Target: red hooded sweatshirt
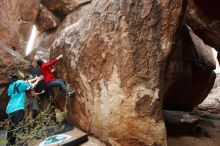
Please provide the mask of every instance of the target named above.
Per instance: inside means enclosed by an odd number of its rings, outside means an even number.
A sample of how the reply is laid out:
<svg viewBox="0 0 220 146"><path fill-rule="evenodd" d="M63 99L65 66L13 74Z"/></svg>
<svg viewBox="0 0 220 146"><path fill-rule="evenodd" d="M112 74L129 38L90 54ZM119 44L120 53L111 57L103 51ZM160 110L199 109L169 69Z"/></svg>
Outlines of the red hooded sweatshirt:
<svg viewBox="0 0 220 146"><path fill-rule="evenodd" d="M47 63L42 64L42 66L40 67L42 75L44 76L44 80L46 84L47 83L51 81L56 80L56 79L50 69L50 67L51 67L59 60L55 59L53 60L52 60Z"/></svg>

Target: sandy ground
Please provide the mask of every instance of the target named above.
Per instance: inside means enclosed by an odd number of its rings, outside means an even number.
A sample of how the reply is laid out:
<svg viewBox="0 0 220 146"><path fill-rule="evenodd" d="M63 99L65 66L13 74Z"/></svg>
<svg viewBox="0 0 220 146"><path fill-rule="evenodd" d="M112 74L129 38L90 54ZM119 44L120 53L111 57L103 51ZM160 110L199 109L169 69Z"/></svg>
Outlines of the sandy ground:
<svg viewBox="0 0 220 146"><path fill-rule="evenodd" d="M208 125L207 123L201 123L199 126L203 129L205 134L197 135L186 135L172 136L168 136L168 146L220 146L220 119L214 119L206 118L204 119L208 121Z"/></svg>
<svg viewBox="0 0 220 146"><path fill-rule="evenodd" d="M106 145L97 139L93 137L89 137L88 141L86 143L79 145L82 146L106 146Z"/></svg>
<svg viewBox="0 0 220 146"><path fill-rule="evenodd" d="M204 122L202 122L197 126L201 127L202 131L201 134L198 135L194 134L172 134L168 135L168 140L167 138L168 146L220 146L220 115L219 113L218 118L214 119L209 117L202 117L204 120ZM106 145L95 138L91 137L90 136L88 142L85 143L79 146L106 146ZM1 130L0 131L0 136L2 136L5 132ZM0 141L0 146L4 146L4 142Z"/></svg>

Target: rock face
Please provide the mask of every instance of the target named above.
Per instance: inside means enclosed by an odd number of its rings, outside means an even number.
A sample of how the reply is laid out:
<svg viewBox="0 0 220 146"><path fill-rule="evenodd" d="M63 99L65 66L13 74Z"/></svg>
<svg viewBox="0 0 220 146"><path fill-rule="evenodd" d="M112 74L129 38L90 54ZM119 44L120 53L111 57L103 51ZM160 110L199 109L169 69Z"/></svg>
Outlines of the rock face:
<svg viewBox="0 0 220 146"><path fill-rule="evenodd" d="M199 105L199 108L205 110L209 110L210 112L219 113L220 111L220 99L219 95L220 89L220 74L217 74L214 86L213 87L213 88L206 99Z"/></svg>
<svg viewBox="0 0 220 146"><path fill-rule="evenodd" d="M56 29L54 29L54 26L50 25L52 23L48 24L45 24L45 21L39 17L37 19L36 24L40 24L42 23L46 25L44 26L49 26L50 30L51 28L55 31L50 31L49 33L46 31L41 32L37 37L35 42L35 46L34 48L42 47L47 49L50 50L52 46L54 40L60 35L59 33L65 28L71 25L77 21L83 16L85 12L87 12L89 8L89 4L88 3L86 4L81 4L81 6L77 8L77 10L73 12L72 16L71 13L69 15L65 16L65 20L64 18L60 18L61 20L64 19L60 24L58 28L55 24ZM41 30L45 30L43 26L42 25L38 25L38 29ZM53 12L52 14L55 16ZM56 5L58 4L53 4ZM46 18L48 18L47 16ZM48 30L47 28L46 30Z"/></svg>
<svg viewBox="0 0 220 146"><path fill-rule="evenodd" d="M181 29L177 38L176 45L174 45L174 48L167 61L167 65L165 69L164 78L163 76L165 88L164 91L164 108L172 110L192 110L195 106L199 104L206 98L214 83L215 79L215 74L213 70L215 69L215 62L211 47L208 46L203 43L202 40L195 35L190 28L185 25Z"/></svg>
<svg viewBox="0 0 220 146"><path fill-rule="evenodd" d="M45 6L41 5L39 14L37 18L36 23L35 23L38 30L41 31L46 31L50 29L52 29L58 26L60 22L60 19L53 15L53 13L47 10L47 8Z"/></svg>
<svg viewBox="0 0 220 146"><path fill-rule="evenodd" d="M187 16L187 23L195 32L200 38L202 38L205 43L211 46L220 51L219 49L220 47L220 22L220 15L219 13L220 1L216 0L190 0L188 1Z"/></svg>
<svg viewBox="0 0 220 146"><path fill-rule="evenodd" d="M67 119L72 123L103 141L108 145L117 146L133 146L166 145L166 132L161 112L163 103L165 109L182 109L189 110L204 100L212 86L215 78L214 70L215 65L210 46L206 46L196 35L200 36L205 42L217 48L219 44L218 15L212 15L210 11L205 11L204 7L207 1L203 0L188 1L186 21L195 31L195 35L187 26L182 26L183 11L186 5L185 0L165 0L161 1L133 0L45 0L41 0L42 5L40 10L40 0L25 1L13 0L3 0L0 4L0 41L6 45L0 45L0 65L2 69L0 76L1 82L6 77L8 72L17 68L23 68L26 63L15 51L22 52L30 33L31 27L34 21L40 31L35 43L35 48L43 48L45 57L50 50L50 57L54 58L60 54L64 55L63 60L58 63L57 69L61 76L67 81L68 85L76 91L77 97L69 99ZM57 97L56 106L62 109L64 103L63 97ZM2 114L8 99L3 97L0 108ZM16 47L16 51L6 48L12 45ZM43 52L39 51L37 55Z"/></svg>
<svg viewBox="0 0 220 146"><path fill-rule="evenodd" d="M42 4L46 6L48 9L49 10L55 14L57 16L61 18L64 18L65 16L73 11L79 7L83 5L91 2L93 0L42 0Z"/></svg>
<svg viewBox="0 0 220 146"><path fill-rule="evenodd" d="M51 58L55 57L59 54L64 54L64 60L59 63L58 70L72 88L76 90L77 94L76 99L70 99L69 105L68 120L99 138L109 145L114 145L129 146L166 145L166 134L164 125L161 114L162 100L160 94L160 73L165 64L165 60L171 51L172 43L176 31L179 26L180 20L182 13L182 1L178 1L172 2L167 0L161 1L136 1L132 0L124 1L93 0L88 11L83 12L80 19L75 19L78 16L77 10L68 15L54 33L46 37L52 42L51 53ZM71 22L66 21L67 17L74 18ZM57 34L54 41L51 40L53 34ZM50 46L49 42L46 46ZM69 24L68 26L64 22ZM40 42L39 44L45 44Z"/></svg>
<svg viewBox="0 0 220 146"><path fill-rule="evenodd" d="M19 52L24 53L24 49L26 46L27 41L29 38L32 26L37 16L39 8L40 2L40 0L22 0L24 1L16 0L2 0L0 4L0 41L5 44L9 47L14 46L16 47L17 51L21 51Z"/></svg>

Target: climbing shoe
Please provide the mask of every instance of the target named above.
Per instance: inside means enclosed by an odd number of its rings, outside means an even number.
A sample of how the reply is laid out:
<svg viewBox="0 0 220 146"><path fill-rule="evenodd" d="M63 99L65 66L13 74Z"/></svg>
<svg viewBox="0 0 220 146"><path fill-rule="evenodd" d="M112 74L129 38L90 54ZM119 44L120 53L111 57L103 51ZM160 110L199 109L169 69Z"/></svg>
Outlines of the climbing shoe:
<svg viewBox="0 0 220 146"><path fill-rule="evenodd" d="M70 97L73 97L77 94L73 91L70 91L66 94Z"/></svg>

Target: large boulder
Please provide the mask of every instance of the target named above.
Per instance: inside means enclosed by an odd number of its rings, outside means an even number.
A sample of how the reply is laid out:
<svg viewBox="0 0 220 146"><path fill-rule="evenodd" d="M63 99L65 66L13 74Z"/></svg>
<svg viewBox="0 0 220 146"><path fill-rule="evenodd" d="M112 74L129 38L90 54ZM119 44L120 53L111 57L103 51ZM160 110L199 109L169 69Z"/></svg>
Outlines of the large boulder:
<svg viewBox="0 0 220 146"><path fill-rule="evenodd" d="M187 16L187 23L195 32L200 38L202 38L205 43L211 46L220 51L219 49L220 47L220 12L219 14L220 1L216 0L190 0L188 1Z"/></svg>
<svg viewBox="0 0 220 146"><path fill-rule="evenodd" d="M220 90L220 74L218 73L216 77L215 83L212 89L207 97L198 107L200 109L208 111L215 113L219 113L220 111L220 95L219 97L220 93L219 94Z"/></svg>
<svg viewBox="0 0 220 146"><path fill-rule="evenodd" d="M43 21L45 20L38 17L36 21L36 23L41 31L38 34L36 40L35 38L35 42L32 53L31 52L30 56L35 56L36 52L36 51L41 52L46 52L41 49L42 48L44 48L48 50L49 51L52 47L53 41L59 36L61 31L65 28L71 25L79 20L90 7L90 4L88 3L79 7L77 10L66 16L61 18L62 22L57 26L58 25L55 25L56 29L53 29L54 27L51 25L50 21ZM50 26L47 28L52 28L52 29L51 31L47 31L47 29L40 29L42 25L40 26L37 24L44 24L44 26ZM38 57L40 57L40 54L37 54ZM47 18L48 18L47 14L46 17ZM49 24L46 23L49 22ZM44 56L43 54L42 58Z"/></svg>
<svg viewBox="0 0 220 146"><path fill-rule="evenodd" d="M39 14L38 16L35 24L38 30L41 31L45 31L56 28L60 23L60 19L55 16L54 15L53 13L48 10L47 9L45 6L41 5Z"/></svg>
<svg viewBox="0 0 220 146"><path fill-rule="evenodd" d="M64 25L65 19L55 32L47 34L43 32L39 35L51 36L56 33L58 35L50 37L50 41L47 46L52 45L50 51L52 59L60 54L65 54L63 60L59 63L57 68L60 74L77 93L76 97L68 102L68 120L86 131L91 133L109 145L135 146L160 145L166 145L166 132L161 113L162 105L160 93L161 92L160 85L161 72L165 65L165 60L171 51L173 39L181 21L182 9L183 2L181 0L173 2L167 0L161 1L132 0L126 1L93 0L88 10L82 13L80 19L70 19L65 22L69 25ZM66 16L74 18L78 15L77 10ZM44 36L41 42L45 42ZM46 43L38 43L42 45ZM63 97L59 99L62 101Z"/></svg>
<svg viewBox="0 0 220 146"><path fill-rule="evenodd" d="M93 0L42 0L41 3L57 16L61 18L63 18L68 14L85 4L89 3Z"/></svg>
<svg viewBox="0 0 220 146"><path fill-rule="evenodd" d="M5 44L9 47L14 46L20 53L24 53L24 48L25 48L31 32L32 26L37 16L40 4L40 0L30 0L5 0L0 3L0 35L0 41Z"/></svg>
<svg viewBox="0 0 220 146"><path fill-rule="evenodd" d="M215 80L215 74L213 70L215 69L215 61L213 53L212 48L204 44L202 40L196 36L190 28L184 25L178 33L178 36L173 51L167 60L167 64L165 70L163 79L164 85L164 97L163 101L165 109L176 110L191 110L197 105L201 103L207 96L209 92L212 88Z"/></svg>

